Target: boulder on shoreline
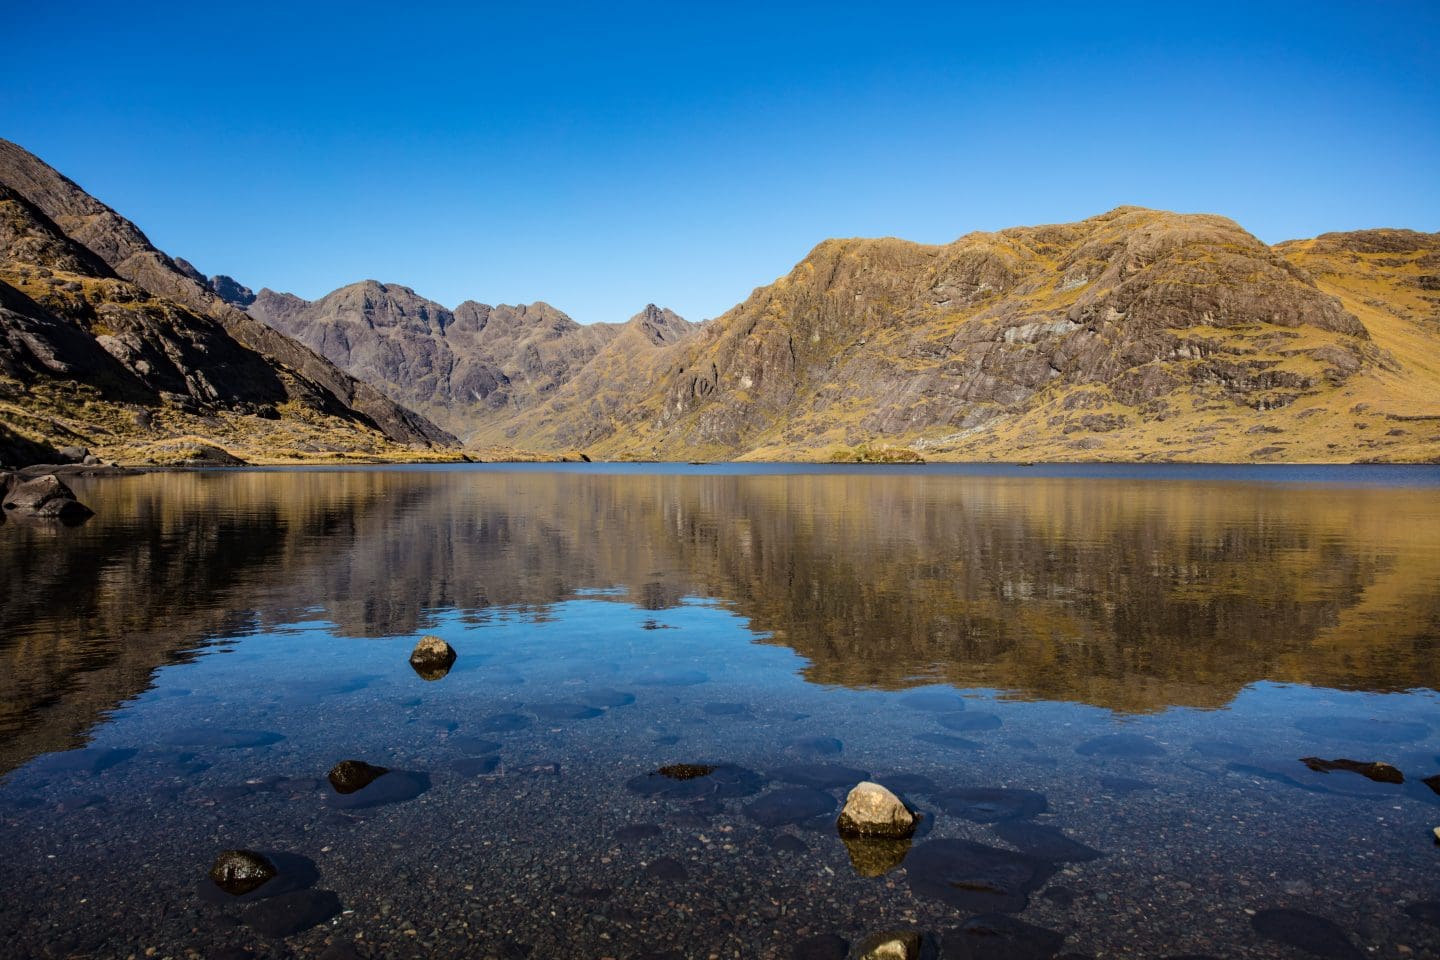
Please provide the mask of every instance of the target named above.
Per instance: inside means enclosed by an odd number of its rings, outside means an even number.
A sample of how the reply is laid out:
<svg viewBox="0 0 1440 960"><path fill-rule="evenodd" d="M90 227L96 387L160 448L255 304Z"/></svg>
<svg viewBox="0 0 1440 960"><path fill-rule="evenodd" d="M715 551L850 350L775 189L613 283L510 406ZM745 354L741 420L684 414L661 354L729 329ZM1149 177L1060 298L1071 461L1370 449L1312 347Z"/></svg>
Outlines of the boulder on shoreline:
<svg viewBox="0 0 1440 960"><path fill-rule="evenodd" d="M69 487L53 473L25 480L10 474L0 485L5 487L3 494L3 509L9 519L55 520L68 525L82 522L93 516L93 511L79 502Z"/></svg>

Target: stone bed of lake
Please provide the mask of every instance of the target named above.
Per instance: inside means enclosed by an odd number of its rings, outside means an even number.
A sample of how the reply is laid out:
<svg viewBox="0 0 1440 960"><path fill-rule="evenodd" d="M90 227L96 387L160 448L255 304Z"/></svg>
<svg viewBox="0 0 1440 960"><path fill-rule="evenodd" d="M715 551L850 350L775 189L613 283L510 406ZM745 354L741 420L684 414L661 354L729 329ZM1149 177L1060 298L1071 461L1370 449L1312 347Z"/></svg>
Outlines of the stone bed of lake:
<svg viewBox="0 0 1440 960"><path fill-rule="evenodd" d="M97 515L83 526L0 525L0 952L13 957L847 957L874 933L913 932L919 956L971 958L1132 957L1440 957L1440 505L1440 468L859 468L478 466L461 468L219 471L80 480L71 485ZM911 841L844 842L834 826L848 789L864 779L887 785L922 817ZM240 897L218 888L208 870L226 849L262 852L278 876ZM448 674L425 680L407 661L421 635L441 637L458 655ZM349 758L389 771L360 790L339 794L326 773Z"/></svg>

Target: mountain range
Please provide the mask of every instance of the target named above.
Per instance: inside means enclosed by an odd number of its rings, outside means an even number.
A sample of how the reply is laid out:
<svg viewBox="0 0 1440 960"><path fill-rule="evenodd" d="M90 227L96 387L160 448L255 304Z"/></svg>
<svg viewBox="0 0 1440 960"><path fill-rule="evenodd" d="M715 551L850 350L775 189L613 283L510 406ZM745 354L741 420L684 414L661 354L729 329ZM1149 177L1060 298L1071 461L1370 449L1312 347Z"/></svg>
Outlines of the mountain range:
<svg viewBox="0 0 1440 960"><path fill-rule="evenodd" d="M696 325L651 304L625 323L578 323L547 303L491 306L469 300L450 310L399 284L363 280L313 301L200 271L155 249L137 228L20 147L0 140L0 460L34 459L59 445L83 445L117 459L177 459L196 442L248 459L278 462L342 456L448 458L469 450L610 459L1440 461L1440 235L1391 228L1332 234L1268 246L1227 218L1124 207L1075 223L972 233L940 246L888 238L824 240L789 272L717 318Z"/></svg>

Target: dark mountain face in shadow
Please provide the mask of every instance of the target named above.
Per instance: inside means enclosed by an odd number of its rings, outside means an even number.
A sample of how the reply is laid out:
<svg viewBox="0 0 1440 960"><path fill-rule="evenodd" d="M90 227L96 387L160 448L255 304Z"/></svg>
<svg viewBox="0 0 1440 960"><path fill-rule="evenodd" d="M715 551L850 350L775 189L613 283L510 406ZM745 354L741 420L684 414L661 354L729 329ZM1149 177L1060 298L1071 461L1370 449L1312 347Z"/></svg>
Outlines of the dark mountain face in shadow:
<svg viewBox="0 0 1440 960"><path fill-rule="evenodd" d="M295 621L327 620L339 637L413 635L452 610L481 625L495 607L543 608L592 588L620 588L606 598L663 611L687 596L717 597L749 620L759 642L788 646L808 660L803 674L814 683L892 689L938 681L1131 711L1224 706L1244 685L1264 679L1376 691L1439 686L1440 520L1433 489L1296 487L1260 484L862 474L751 476L625 476L551 472L363 471L167 474L78 482L77 491L99 514L82 529L0 526L0 769L40 752L74 746L104 713L146 689L157 666L185 659L212 642Z"/></svg>

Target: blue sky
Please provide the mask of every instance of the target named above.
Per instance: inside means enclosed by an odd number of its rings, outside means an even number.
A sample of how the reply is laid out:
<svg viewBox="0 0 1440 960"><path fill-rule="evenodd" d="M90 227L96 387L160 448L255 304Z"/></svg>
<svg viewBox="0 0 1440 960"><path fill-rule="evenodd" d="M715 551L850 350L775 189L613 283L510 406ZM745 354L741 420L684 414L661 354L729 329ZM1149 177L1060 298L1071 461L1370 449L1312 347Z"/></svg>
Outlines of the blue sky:
<svg viewBox="0 0 1440 960"><path fill-rule="evenodd" d="M159 246L206 271L312 298L364 277L405 284L442 303L548 301L582 321L623 319L653 300L695 320L715 316L778 276L826 236L893 236L943 243L972 230L1079 219L1125 203L1229 215L1266 241L1379 225L1440 231L1440 10L1436 2L1129 4L793 4L539 5L513 4L127 4L9 0L3 19L6 62L0 74L0 134L29 148L140 225Z"/></svg>

